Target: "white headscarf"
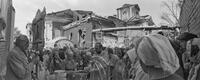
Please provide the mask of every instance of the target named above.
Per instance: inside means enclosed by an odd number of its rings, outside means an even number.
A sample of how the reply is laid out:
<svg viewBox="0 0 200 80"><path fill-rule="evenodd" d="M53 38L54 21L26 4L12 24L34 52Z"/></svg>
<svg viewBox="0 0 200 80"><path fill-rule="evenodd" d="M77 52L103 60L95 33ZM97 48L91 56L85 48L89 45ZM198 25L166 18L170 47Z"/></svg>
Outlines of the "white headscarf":
<svg viewBox="0 0 200 80"><path fill-rule="evenodd" d="M144 71L149 75L151 79L158 79L166 77L174 73L178 70L180 65L179 64L179 60L175 52L168 39L168 38L165 37L161 35L157 34L153 34L153 35L144 36L138 44L137 49L137 54L141 61L141 65L144 65L143 70L146 70L144 69L145 67L147 71Z"/></svg>

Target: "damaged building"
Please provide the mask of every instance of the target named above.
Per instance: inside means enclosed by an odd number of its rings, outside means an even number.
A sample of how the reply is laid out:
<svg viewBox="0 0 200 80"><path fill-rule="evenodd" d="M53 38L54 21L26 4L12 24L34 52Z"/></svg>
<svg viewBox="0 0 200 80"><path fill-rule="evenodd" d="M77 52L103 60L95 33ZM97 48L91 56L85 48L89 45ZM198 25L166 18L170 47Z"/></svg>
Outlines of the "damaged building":
<svg viewBox="0 0 200 80"><path fill-rule="evenodd" d="M140 30L134 30L112 31L104 32L100 30L104 29L113 28L125 27L129 27L142 26L140 27L149 26L154 26L154 23L152 19L149 15L140 16L139 11L140 13L140 9L138 4L125 4L121 7L117 9L117 15L115 16L102 17L95 14L91 11L75 10L68 9L56 12L48 13L46 14L45 19L45 23L44 38L45 42L54 39L58 37L65 37L70 40L79 47L91 47L97 42L101 42L104 46L111 47L120 46L120 47L124 46L124 43L126 43L133 37L148 34L147 32Z"/></svg>
<svg viewBox="0 0 200 80"><path fill-rule="evenodd" d="M89 16L89 17L79 21L77 21L65 26L63 26L65 31L64 36L66 37L77 45L77 46L82 47L87 47L85 48L93 46L94 43L97 42L104 42L103 40L105 39L102 39L108 37L106 36L111 36L111 39L112 37L115 41L117 38L117 36L114 36L108 33L93 33L92 31L95 29L112 28L116 27L115 26L114 22L111 20L95 15L93 15Z"/></svg>
<svg viewBox="0 0 200 80"><path fill-rule="evenodd" d="M149 26L155 27L155 25L153 21L151 16L149 15L144 15L142 16L138 13L140 13L140 8L138 4L124 4L122 7L118 8L117 9L117 14L116 18L115 16L109 16L108 19L112 20L116 24L116 28L123 27L131 27L129 28L133 27L137 28L142 27L151 27ZM126 29L128 30L118 31L117 30L118 41L118 45L122 44L126 44L122 46L129 45L128 43L131 39L135 37L140 36L147 34L149 34L149 32L148 31L140 30L132 30Z"/></svg>

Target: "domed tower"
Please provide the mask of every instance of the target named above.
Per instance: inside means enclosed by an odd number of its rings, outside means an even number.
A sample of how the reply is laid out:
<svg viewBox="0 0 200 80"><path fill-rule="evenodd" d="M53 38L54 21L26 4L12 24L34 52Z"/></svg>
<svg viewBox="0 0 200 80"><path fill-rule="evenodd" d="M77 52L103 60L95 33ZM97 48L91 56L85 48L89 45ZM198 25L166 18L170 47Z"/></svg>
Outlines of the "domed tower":
<svg viewBox="0 0 200 80"><path fill-rule="evenodd" d="M138 4L124 4L122 7L118 8L117 9L117 17L122 20L125 21L129 20L131 17L139 17L140 15L139 16L140 9Z"/></svg>

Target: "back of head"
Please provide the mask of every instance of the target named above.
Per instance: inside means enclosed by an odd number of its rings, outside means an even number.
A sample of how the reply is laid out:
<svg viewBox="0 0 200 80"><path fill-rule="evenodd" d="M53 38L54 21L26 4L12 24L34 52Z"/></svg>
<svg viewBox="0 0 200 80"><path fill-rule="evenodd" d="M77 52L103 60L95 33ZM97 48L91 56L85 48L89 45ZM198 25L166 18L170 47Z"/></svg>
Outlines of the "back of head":
<svg viewBox="0 0 200 80"><path fill-rule="evenodd" d="M158 79L166 77L174 73L180 67L178 58L175 52L168 39L168 38L158 34L154 34L152 35L144 36L140 41L138 44L136 51L137 54L143 66L143 70L149 74L151 79ZM153 69L162 69L159 71L160 70L149 71ZM152 67L144 67L144 65L147 66L154 66ZM150 68L152 69L149 69Z"/></svg>
<svg viewBox="0 0 200 80"><path fill-rule="evenodd" d="M18 46L22 43L29 43L28 37L25 35L20 35L16 38L15 43L15 45Z"/></svg>
<svg viewBox="0 0 200 80"><path fill-rule="evenodd" d="M14 45L15 43L15 47L16 46L22 50L23 51L27 49L28 49L29 43L28 37L24 35L19 35L16 39Z"/></svg>

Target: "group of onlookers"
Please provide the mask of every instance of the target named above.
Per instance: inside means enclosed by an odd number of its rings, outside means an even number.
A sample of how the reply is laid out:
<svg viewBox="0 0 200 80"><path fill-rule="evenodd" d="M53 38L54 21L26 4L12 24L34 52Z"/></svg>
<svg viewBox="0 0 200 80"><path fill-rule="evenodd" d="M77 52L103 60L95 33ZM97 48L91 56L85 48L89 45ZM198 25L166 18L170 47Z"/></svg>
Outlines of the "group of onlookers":
<svg viewBox="0 0 200 80"><path fill-rule="evenodd" d="M131 60L132 64L133 73L132 74L132 79L135 80L199 80L200 78L200 77L198 77L200 74L199 65L200 67L199 60L199 56L200 54L198 44L194 44L190 43L193 42L195 38L198 38L198 36L194 34L186 32L181 34L175 38L171 38L167 37L161 32L157 33L159 34L152 34L144 36L140 36L142 37L136 41L135 46L134 48L128 51L129 59Z"/></svg>
<svg viewBox="0 0 200 80"><path fill-rule="evenodd" d="M39 69L49 71L50 74L57 70L76 71L80 70L86 72L88 80L125 80L129 79L136 80L196 80L200 79L200 73L199 66L200 58L199 45L191 43L199 36L194 34L186 32L181 34L175 38L171 38L167 37L161 32L157 34L151 34L140 37L134 40L132 44L127 48L113 48L103 47L101 43L96 43L94 47L89 49L82 49L75 47L71 47L67 46L61 49L55 44L53 50L47 50L43 51L36 55L37 51L32 54L28 53L27 50L29 44L27 36L21 35L16 39L15 46L8 55L7 64L7 70L5 78L7 80L31 80L33 77L33 73L35 68L34 64L38 64ZM74 75L66 75L69 79L73 80Z"/></svg>

